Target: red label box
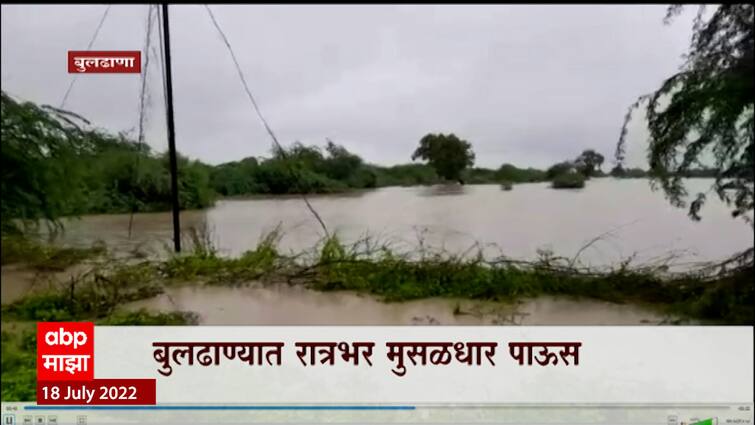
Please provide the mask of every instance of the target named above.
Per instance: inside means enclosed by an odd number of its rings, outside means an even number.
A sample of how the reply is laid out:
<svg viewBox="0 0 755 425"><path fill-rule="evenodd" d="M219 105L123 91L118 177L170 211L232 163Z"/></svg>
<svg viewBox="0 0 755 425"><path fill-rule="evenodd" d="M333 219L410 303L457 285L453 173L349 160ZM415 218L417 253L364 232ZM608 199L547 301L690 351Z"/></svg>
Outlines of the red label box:
<svg viewBox="0 0 755 425"><path fill-rule="evenodd" d="M75 381L92 380L94 376L94 324L90 322L38 322L37 327L37 381Z"/></svg>
<svg viewBox="0 0 755 425"><path fill-rule="evenodd" d="M68 73L141 73L141 51L136 51L68 51Z"/></svg>
<svg viewBox="0 0 755 425"><path fill-rule="evenodd" d="M156 379L94 379L94 324L90 322L37 322L37 404L43 405L156 405Z"/></svg>
<svg viewBox="0 0 755 425"><path fill-rule="evenodd" d="M37 383L37 405L156 405L156 379L95 379L91 381L82 382L60 381L45 381Z"/></svg>

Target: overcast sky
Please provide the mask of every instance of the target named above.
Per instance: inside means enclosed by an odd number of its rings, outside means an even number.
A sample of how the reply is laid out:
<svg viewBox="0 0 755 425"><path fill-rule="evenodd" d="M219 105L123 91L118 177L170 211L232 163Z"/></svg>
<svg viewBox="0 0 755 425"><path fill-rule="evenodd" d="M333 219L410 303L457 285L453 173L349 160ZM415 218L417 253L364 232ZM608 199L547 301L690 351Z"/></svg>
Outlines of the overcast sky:
<svg viewBox="0 0 755 425"><path fill-rule="evenodd" d="M228 5L211 7L233 46L253 92L280 141L323 144L328 137L371 162L388 165L407 162L419 139L428 132L452 132L472 142L479 166L498 167L502 162L541 167L575 156L585 148L593 148L612 159L623 116L637 96L649 92L678 69L690 40L690 9L671 25L662 25L666 6L487 6L281 6ZM182 153L214 164L250 156L269 156L270 141L251 109L230 57L202 5L176 5L170 9L177 147ZM104 10L104 5L2 5L2 90L30 101L59 105L73 75L67 73L66 50L85 50ZM136 128L138 120L139 75L80 75L65 107L114 132ZM147 6L120 5L111 8L93 50L142 50L144 43ZM165 115L157 62L153 62L148 87L153 99L148 114L148 143L157 150L166 149ZM632 165L643 165L645 132L641 125L632 125L629 153Z"/></svg>

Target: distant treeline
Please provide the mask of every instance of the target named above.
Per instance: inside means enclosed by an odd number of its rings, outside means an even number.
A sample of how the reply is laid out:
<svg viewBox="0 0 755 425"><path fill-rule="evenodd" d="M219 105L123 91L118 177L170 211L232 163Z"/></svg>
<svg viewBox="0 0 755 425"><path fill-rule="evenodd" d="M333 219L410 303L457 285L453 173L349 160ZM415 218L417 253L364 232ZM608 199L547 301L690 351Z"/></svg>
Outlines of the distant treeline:
<svg viewBox="0 0 755 425"><path fill-rule="evenodd" d="M282 154L278 152L271 158L260 159L254 158L246 158L240 161L229 162L210 168L210 180L213 190L221 196L235 196L253 194L278 194L339 192L354 189L364 189L391 186L431 185L443 182L432 166L425 164L404 164L386 167L367 163L361 158L333 142L328 142L324 149L312 145L308 146L296 143ZM498 170L482 168L469 168L462 173L462 180L469 184L500 183L507 181L518 183L545 181L545 171L530 168L522 169L510 164L504 164Z"/></svg>
<svg viewBox="0 0 755 425"><path fill-rule="evenodd" d="M170 178L167 155L152 152L146 144L137 143L123 134L114 135L98 130L84 130L84 119L72 113L16 100L2 92L2 212L4 229L9 219L50 220L69 215L159 211L170 209ZM431 165L411 163L386 167L370 164L341 146L329 141L324 148L296 143L265 158L247 158L214 166L179 156L179 194L181 209L198 209L212 205L215 198L228 196L325 193L390 186L430 185L443 182ZM594 151L586 152L575 161L556 164L547 171L504 164L497 169L467 168L461 174L460 181L470 184L497 183L502 185L553 180L557 177L582 172L586 178L600 176L600 154L596 165L589 162L596 160ZM614 169L611 174L621 177L645 177L646 171ZM700 171L699 176L711 176L708 171Z"/></svg>

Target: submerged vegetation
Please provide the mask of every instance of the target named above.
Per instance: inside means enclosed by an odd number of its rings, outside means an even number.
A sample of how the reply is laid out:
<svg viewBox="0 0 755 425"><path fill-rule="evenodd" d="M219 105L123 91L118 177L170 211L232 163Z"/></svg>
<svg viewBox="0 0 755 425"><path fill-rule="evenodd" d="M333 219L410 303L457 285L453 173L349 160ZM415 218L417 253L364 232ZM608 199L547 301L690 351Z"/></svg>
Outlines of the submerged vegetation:
<svg viewBox="0 0 755 425"><path fill-rule="evenodd" d="M576 172L568 172L556 175L552 181L552 187L556 189L576 189L584 187L586 178L580 173Z"/></svg>
<svg viewBox="0 0 755 425"><path fill-rule="evenodd" d="M60 271L106 252L104 244L98 244L88 248L59 247L51 244L44 244L26 235L9 233L3 234L0 248L2 264L21 263L38 270Z"/></svg>
<svg viewBox="0 0 755 425"><path fill-rule="evenodd" d="M169 285L245 285L251 282L300 284L318 290L353 290L377 295L390 302L429 297L448 297L510 301L542 295L561 295L585 297L616 302L634 302L654 306L671 314L723 323L753 323L752 251L719 266L708 265L690 272L668 273L669 262L652 265L634 266L628 261L614 268L597 270L581 265L577 258L565 258L544 251L534 261L517 261L504 257L488 259L479 251L471 255L456 255L424 248L407 252L398 252L389 245L367 237L351 245L344 244L335 236L326 239L311 250L292 255L283 255L277 246L281 233L274 231L262 239L256 248L234 258L222 257L201 238L195 237L192 253L173 256L163 261L144 261L129 264L114 260L97 264L86 274L43 291L37 291L2 308L3 320L102 320L116 314L120 305L135 300L153 297Z"/></svg>

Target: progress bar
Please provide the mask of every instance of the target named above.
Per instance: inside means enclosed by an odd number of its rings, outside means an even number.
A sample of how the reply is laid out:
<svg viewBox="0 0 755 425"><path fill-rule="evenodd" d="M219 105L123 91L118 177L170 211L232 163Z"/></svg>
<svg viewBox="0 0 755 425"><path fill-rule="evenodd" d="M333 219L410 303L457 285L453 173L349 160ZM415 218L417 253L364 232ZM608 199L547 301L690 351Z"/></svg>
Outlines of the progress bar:
<svg viewBox="0 0 755 425"><path fill-rule="evenodd" d="M24 406L24 410L133 410L170 410L174 411L187 410L219 411L238 410L271 411L283 411L287 410L294 411L376 411L415 410L416 406L401 405L391 406L309 406L302 405L283 406L214 406L210 405L206 406L163 406L159 405L137 406L62 406L40 405L33 405L31 406Z"/></svg>

